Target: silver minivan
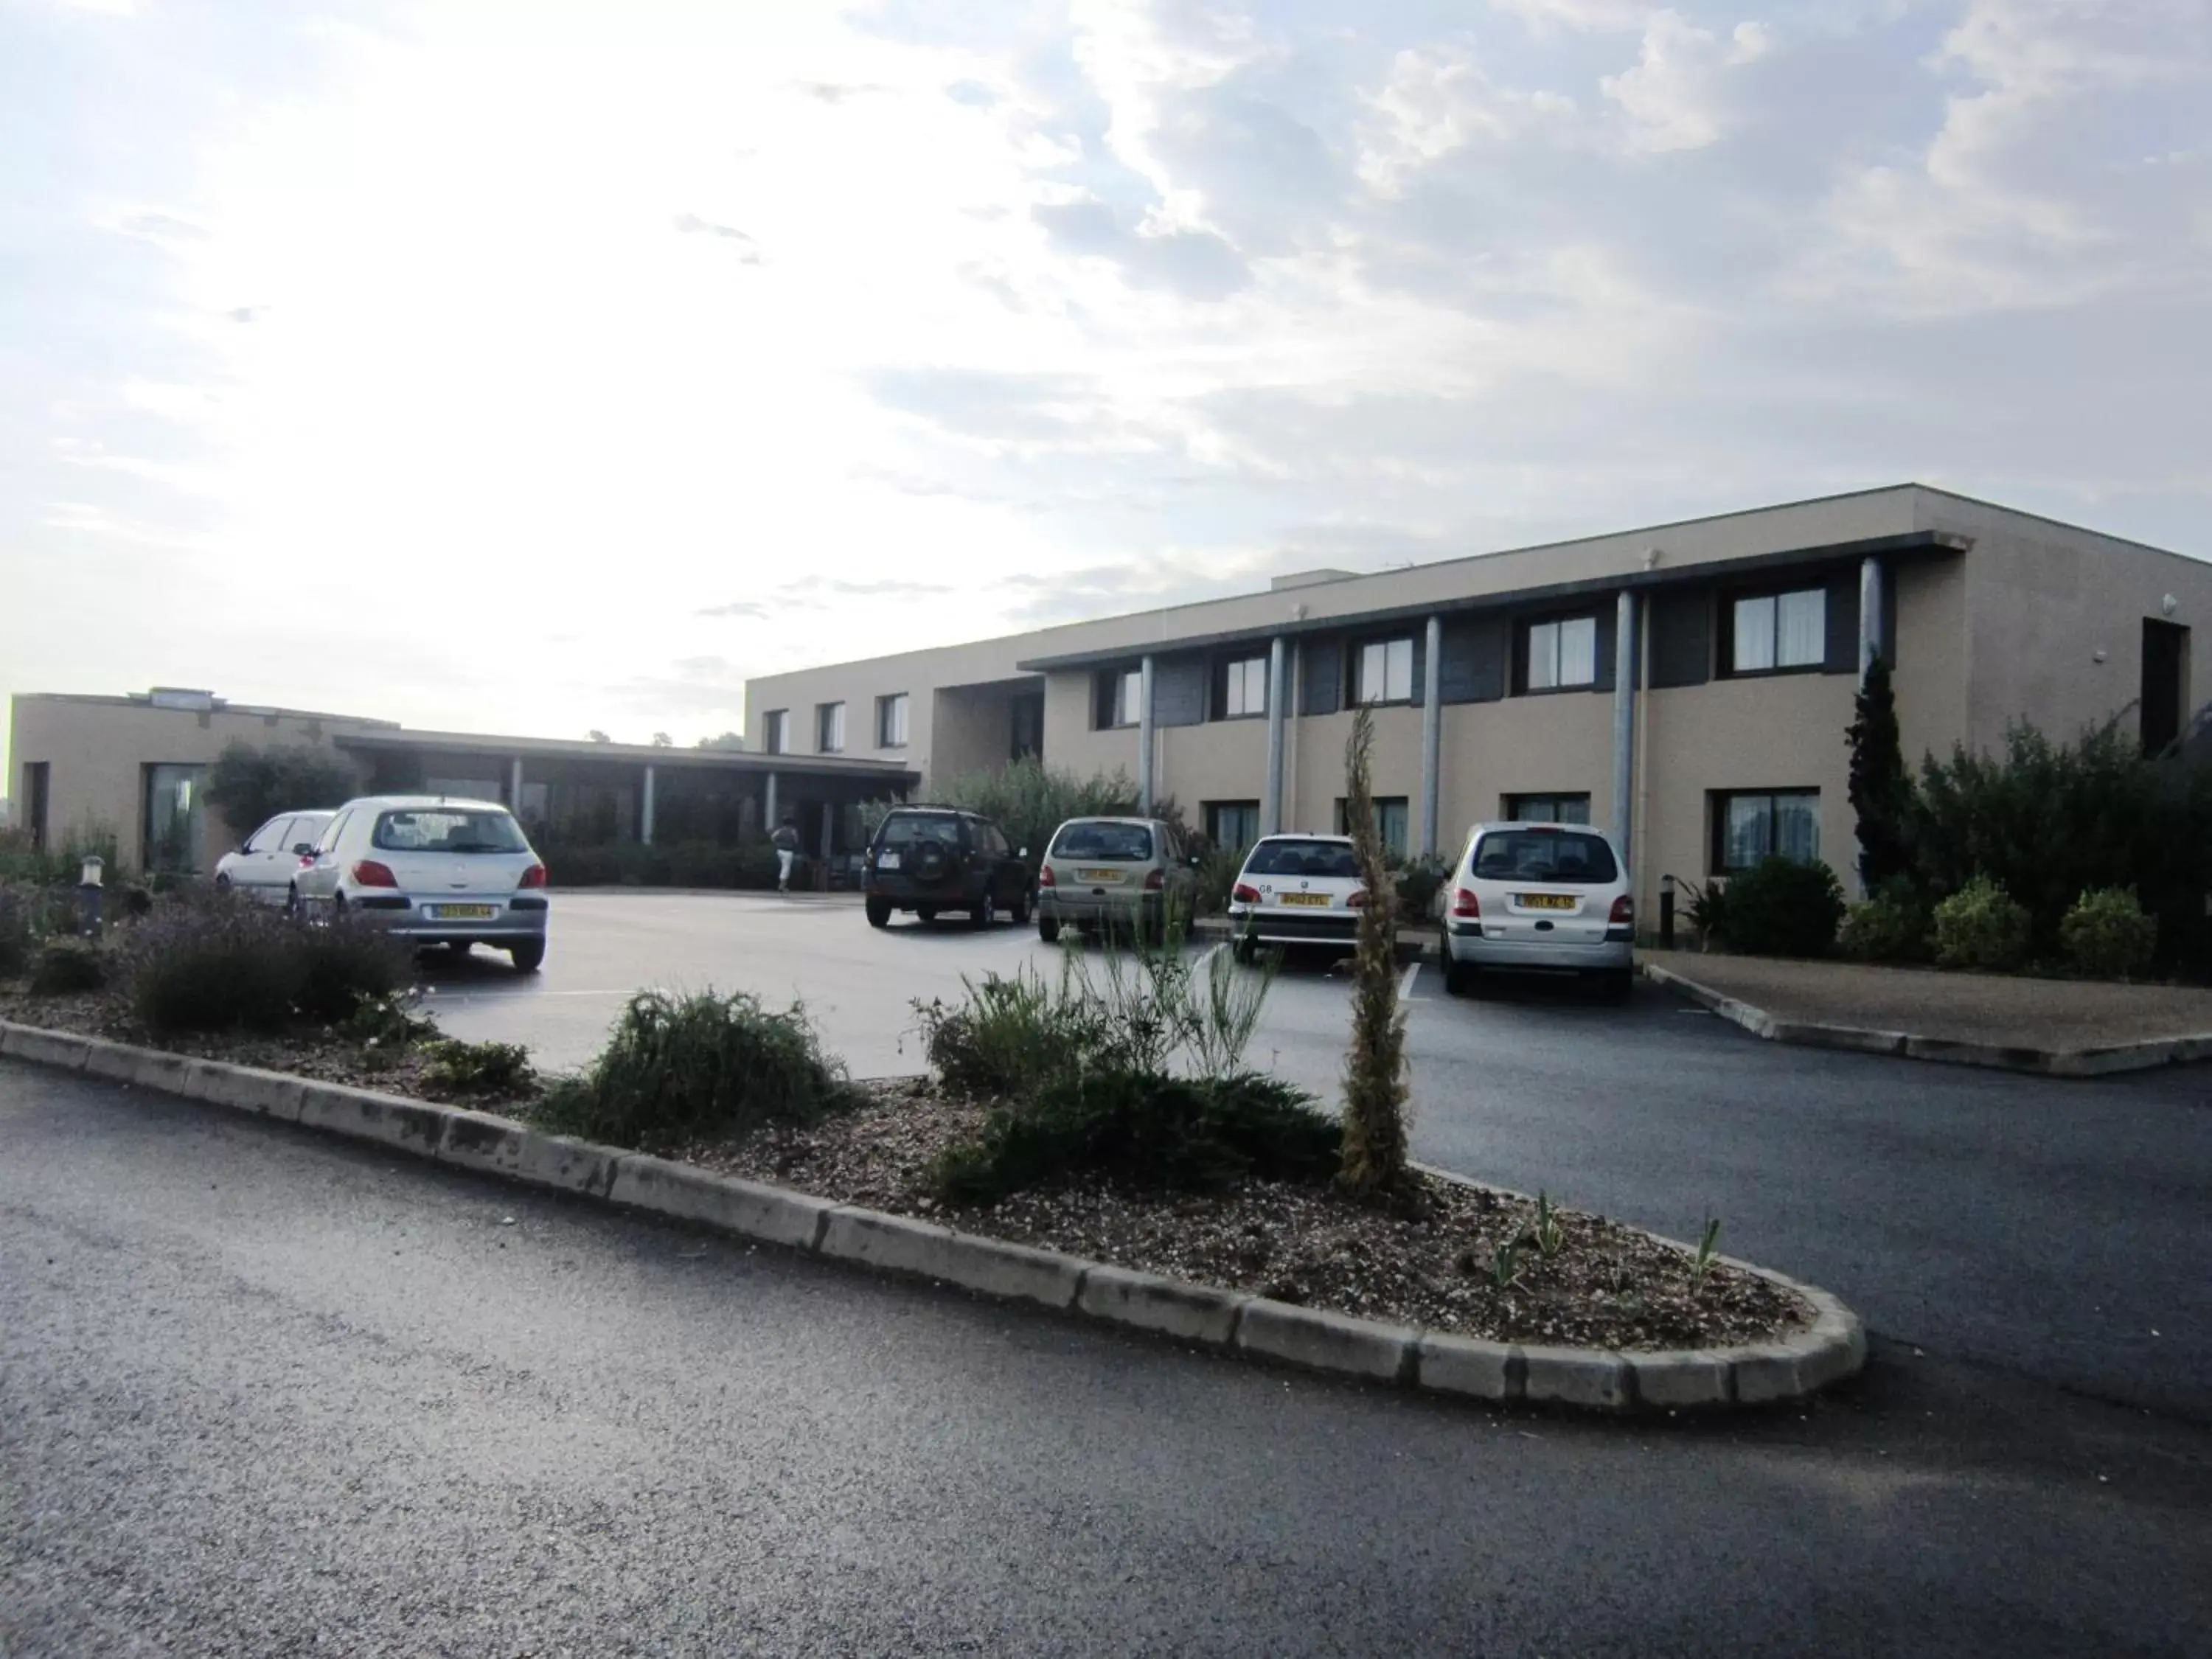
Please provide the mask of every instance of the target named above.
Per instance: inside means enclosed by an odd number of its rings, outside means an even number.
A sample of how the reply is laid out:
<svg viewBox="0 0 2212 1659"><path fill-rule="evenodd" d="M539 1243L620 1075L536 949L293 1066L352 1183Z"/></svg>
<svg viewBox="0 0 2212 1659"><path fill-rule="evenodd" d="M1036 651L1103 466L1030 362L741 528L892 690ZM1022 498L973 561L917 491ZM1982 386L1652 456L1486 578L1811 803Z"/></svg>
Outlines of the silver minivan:
<svg viewBox="0 0 2212 1659"><path fill-rule="evenodd" d="M1063 926L1131 937L1140 928L1144 938L1160 938L1170 914L1190 917L1195 896L1197 857L1172 823L1158 819L1100 817L1070 819L1059 827L1048 847L1039 872L1036 900L1039 936L1045 943L1056 940Z"/></svg>

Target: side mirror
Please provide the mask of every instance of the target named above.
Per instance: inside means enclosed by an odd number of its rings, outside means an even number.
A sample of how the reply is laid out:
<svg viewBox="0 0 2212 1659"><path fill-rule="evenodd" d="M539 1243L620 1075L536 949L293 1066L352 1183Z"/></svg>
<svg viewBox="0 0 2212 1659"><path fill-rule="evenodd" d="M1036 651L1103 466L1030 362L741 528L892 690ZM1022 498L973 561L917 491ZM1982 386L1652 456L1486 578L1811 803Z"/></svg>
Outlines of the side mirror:
<svg viewBox="0 0 2212 1659"><path fill-rule="evenodd" d="M1026 860L1029 856L1029 848L1025 845L1018 849L1017 856Z"/></svg>
<svg viewBox="0 0 2212 1659"><path fill-rule="evenodd" d="M294 844L291 850L295 855L305 856L312 854L314 850L314 843L307 842Z"/></svg>

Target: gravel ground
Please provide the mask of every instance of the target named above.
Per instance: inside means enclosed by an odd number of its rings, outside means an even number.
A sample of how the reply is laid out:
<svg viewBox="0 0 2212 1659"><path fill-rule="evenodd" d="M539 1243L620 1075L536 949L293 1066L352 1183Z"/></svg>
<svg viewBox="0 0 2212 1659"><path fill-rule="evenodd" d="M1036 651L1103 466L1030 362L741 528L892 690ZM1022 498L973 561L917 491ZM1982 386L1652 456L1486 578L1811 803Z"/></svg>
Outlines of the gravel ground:
<svg viewBox="0 0 2212 1659"><path fill-rule="evenodd" d="M1639 952L1640 959L1784 1019L1893 1031L1937 1039L2031 1048L2068 1050L2212 1033L2212 989L1880 967L1850 963L1785 960L1678 951Z"/></svg>
<svg viewBox="0 0 2212 1659"><path fill-rule="evenodd" d="M1640 1349L1691 1347L1758 1340L1803 1324L1808 1312L1796 1297L1750 1273L1717 1264L1698 1286L1685 1254L1641 1232L1578 1212L1558 1210L1559 1246L1548 1257L1526 1241L1536 1221L1535 1204L1489 1189L1423 1176L1407 1206L1388 1210L1348 1200L1331 1188L1252 1181L1224 1194L1144 1195L1092 1187L1025 1193L981 1207L948 1211L929 1197L925 1170L938 1152L977 1129L984 1108L942 1097L921 1080L872 1085L868 1105L810 1129L778 1129L736 1145L693 1146L682 1156L721 1171L794 1187L843 1202L938 1219L969 1231L1294 1303L1492 1340ZM1502 1291L1493 1281L1494 1251L1505 1243L1518 1243L1514 1280Z"/></svg>

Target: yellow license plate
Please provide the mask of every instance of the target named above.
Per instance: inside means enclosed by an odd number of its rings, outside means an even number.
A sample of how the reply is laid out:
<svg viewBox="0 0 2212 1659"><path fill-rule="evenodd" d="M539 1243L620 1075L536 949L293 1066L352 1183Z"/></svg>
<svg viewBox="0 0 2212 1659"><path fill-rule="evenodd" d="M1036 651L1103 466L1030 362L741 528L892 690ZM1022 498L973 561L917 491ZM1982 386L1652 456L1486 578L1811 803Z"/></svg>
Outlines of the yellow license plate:
<svg viewBox="0 0 2212 1659"><path fill-rule="evenodd" d="M1332 902L1330 896L1324 894L1297 893L1279 895L1277 902L1285 906L1326 908Z"/></svg>
<svg viewBox="0 0 2212 1659"><path fill-rule="evenodd" d="M1125 878L1125 872L1117 869L1079 868L1075 872L1078 880L1096 884L1111 884L1121 883Z"/></svg>
<svg viewBox="0 0 2212 1659"><path fill-rule="evenodd" d="M483 920L493 918L497 913L496 907L489 904L472 903L448 904L430 907L434 920Z"/></svg>
<svg viewBox="0 0 2212 1659"><path fill-rule="evenodd" d="M1517 901L1523 908L1547 910L1572 910L1577 907L1578 900L1569 896L1533 894L1516 895Z"/></svg>

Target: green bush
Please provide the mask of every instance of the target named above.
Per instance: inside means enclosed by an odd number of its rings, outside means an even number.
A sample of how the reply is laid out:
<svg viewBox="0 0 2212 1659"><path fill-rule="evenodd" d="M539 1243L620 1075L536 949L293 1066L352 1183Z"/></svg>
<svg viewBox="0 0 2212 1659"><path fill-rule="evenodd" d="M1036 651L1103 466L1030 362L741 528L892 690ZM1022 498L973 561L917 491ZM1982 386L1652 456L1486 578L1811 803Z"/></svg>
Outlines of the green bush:
<svg viewBox="0 0 2212 1659"><path fill-rule="evenodd" d="M203 797L241 837L249 834L272 817L285 811L337 808L358 793L358 776L352 766L336 756L302 745L257 750L242 742L233 740L210 768Z"/></svg>
<svg viewBox="0 0 2212 1659"><path fill-rule="evenodd" d="M1840 883L1826 864L1769 856L1752 869L1734 877L1727 884L1725 898L1710 923L1726 948L1746 954L1807 957L1826 955L1833 944L1845 909Z"/></svg>
<svg viewBox="0 0 2212 1659"><path fill-rule="evenodd" d="M86 939L51 939L40 952L28 980L28 990L34 995L64 995L99 990L106 984L106 962L97 946Z"/></svg>
<svg viewBox="0 0 2212 1659"><path fill-rule="evenodd" d="M1195 914L1200 917L1224 915L1228 908L1237 877L1240 872L1249 848L1213 847L1205 853L1197 871L1194 897Z"/></svg>
<svg viewBox="0 0 2212 1659"><path fill-rule="evenodd" d="M1437 855L1427 855L1405 862L1395 872L1399 917L1401 922L1419 927L1434 921L1436 900L1452 869L1451 862Z"/></svg>
<svg viewBox="0 0 2212 1659"><path fill-rule="evenodd" d="M927 1061L947 1092L963 1098L994 1099L1027 1095L1052 1081L1112 1063L1110 1035L1104 1006L1085 994L1074 975L1064 968L1057 988L1025 965L1011 976L988 974L981 982L968 981L968 997L955 1006L937 1000L913 1004Z"/></svg>
<svg viewBox="0 0 2212 1659"><path fill-rule="evenodd" d="M85 858L98 855L103 861L106 880L113 881L120 872L116 831L94 820L73 827L57 843L43 850L35 848L27 830L0 829L0 884L67 889L73 897Z"/></svg>
<svg viewBox="0 0 2212 1659"><path fill-rule="evenodd" d="M0 979L12 979L26 971L31 961L33 936L32 920L33 901L29 894L14 886L0 886Z"/></svg>
<svg viewBox="0 0 2212 1659"><path fill-rule="evenodd" d="M2152 961L2157 940L2158 920L2144 912L2132 888L2108 888L2083 892L2062 920L2059 935L2068 962L2080 972L2097 977L2125 979L2141 973Z"/></svg>
<svg viewBox="0 0 2212 1659"><path fill-rule="evenodd" d="M976 1139L948 1148L931 1168L933 1191L948 1204L986 1205L1014 1192L1097 1180L1137 1190L1208 1191L1250 1177L1321 1183L1334 1179L1339 1164L1341 1127L1301 1091L1275 1079L1252 1073L1190 1080L1151 1073L1118 1072L1061 1079L1032 1098L993 1109Z"/></svg>
<svg viewBox="0 0 2212 1659"><path fill-rule="evenodd" d="M1838 931L1837 943L1844 954L1858 961L1887 963L1909 963L1926 961L1929 951L1930 915L1907 881L1892 880L1871 898L1850 906Z"/></svg>
<svg viewBox="0 0 2212 1659"><path fill-rule="evenodd" d="M315 927L246 898L210 893L179 901L131 929L120 950L122 975L138 1018L156 1033L222 1030L241 1027L272 1032L300 1020L332 1021L348 1017L363 998L386 998L411 981L415 969L413 947L365 921L347 915Z"/></svg>
<svg viewBox="0 0 2212 1659"><path fill-rule="evenodd" d="M2011 898L1999 883L1982 875L1935 907L1934 917L1937 960L1947 966L2000 971L2012 971L2026 959L2031 943L2032 920L2027 908Z"/></svg>
<svg viewBox="0 0 2212 1659"><path fill-rule="evenodd" d="M854 1097L840 1065L827 1057L801 1007L771 1012L750 994L672 995L649 991L631 998L600 1054L580 1076L558 1080L549 1091L540 1113L550 1127L617 1145L658 1151L675 1149L696 1141L738 1139L766 1122L809 1123L849 1104Z"/></svg>
<svg viewBox="0 0 2212 1659"><path fill-rule="evenodd" d="M534 1076L525 1046L492 1042L470 1042L448 1038L433 1043L427 1051L428 1061L425 1075L432 1083L456 1091L487 1096L514 1097L527 1093L534 1085Z"/></svg>
<svg viewBox="0 0 2212 1659"><path fill-rule="evenodd" d="M1085 778L1068 771L1048 768L1036 757L1024 757L1000 769L955 775L935 790L934 803L979 813L995 823L1018 849L1025 848L1031 866L1040 864L1049 840L1062 823L1078 817L1137 815L1140 809L1135 786L1121 769Z"/></svg>
<svg viewBox="0 0 2212 1659"><path fill-rule="evenodd" d="M731 847L702 840L647 846L630 842L588 846L544 845L539 848L551 885L568 887L615 885L675 886L708 889L767 889L775 884L776 862L773 849L764 839L755 838Z"/></svg>

